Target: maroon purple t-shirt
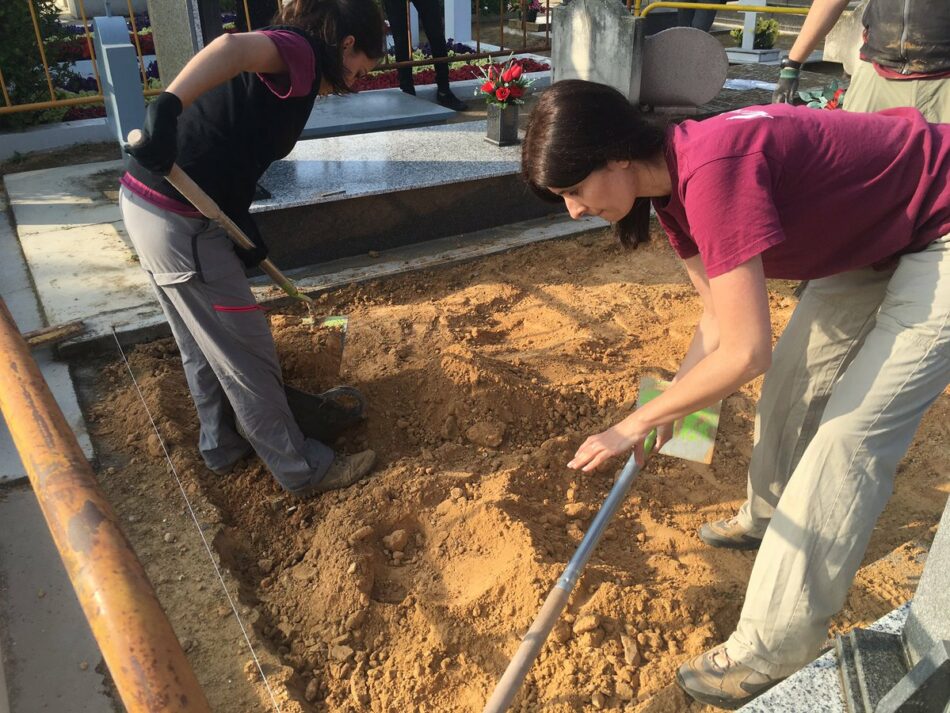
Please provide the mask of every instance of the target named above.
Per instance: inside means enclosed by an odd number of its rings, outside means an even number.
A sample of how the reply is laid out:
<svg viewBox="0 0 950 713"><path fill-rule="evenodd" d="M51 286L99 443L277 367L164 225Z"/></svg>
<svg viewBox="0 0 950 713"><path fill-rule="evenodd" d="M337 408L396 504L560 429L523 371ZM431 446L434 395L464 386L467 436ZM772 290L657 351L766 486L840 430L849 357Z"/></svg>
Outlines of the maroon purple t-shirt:
<svg viewBox="0 0 950 713"><path fill-rule="evenodd" d="M719 276L760 254L767 278L814 279L869 266L884 267L902 254L919 251L950 230L950 124L930 125L915 108L902 108L867 114L820 110L778 104L743 108L702 121L687 121L669 130L666 154L673 185L671 197L652 201L677 255L684 259L700 254L709 278Z"/></svg>

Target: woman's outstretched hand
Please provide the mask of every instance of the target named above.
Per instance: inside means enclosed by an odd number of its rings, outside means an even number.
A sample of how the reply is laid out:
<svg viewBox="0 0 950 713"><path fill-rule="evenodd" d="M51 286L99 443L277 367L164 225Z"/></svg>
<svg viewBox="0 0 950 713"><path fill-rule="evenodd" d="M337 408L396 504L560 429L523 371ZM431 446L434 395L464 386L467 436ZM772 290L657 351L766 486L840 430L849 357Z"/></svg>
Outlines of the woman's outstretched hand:
<svg viewBox="0 0 950 713"><path fill-rule="evenodd" d="M589 472L594 470L616 455L626 454L631 448L635 450L637 462L642 465L645 461L644 442L652 429L640 425L634 414L607 430L587 438L577 451L572 459L567 465L571 468Z"/></svg>

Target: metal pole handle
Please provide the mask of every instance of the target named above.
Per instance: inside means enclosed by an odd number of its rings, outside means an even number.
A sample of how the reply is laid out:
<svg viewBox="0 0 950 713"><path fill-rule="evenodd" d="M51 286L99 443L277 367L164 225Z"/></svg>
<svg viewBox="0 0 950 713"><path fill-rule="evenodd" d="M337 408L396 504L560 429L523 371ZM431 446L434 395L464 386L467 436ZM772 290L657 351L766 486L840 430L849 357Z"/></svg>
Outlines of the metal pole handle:
<svg viewBox="0 0 950 713"><path fill-rule="evenodd" d="M635 454L631 454L606 499L557 583L549 594L542 607L483 709L483 713L503 713L507 711L555 624L568 602L571 592L614 514L625 498L642 466L636 462ZM651 453L656 437L655 430L647 438L645 444L645 457Z"/></svg>
<svg viewBox="0 0 950 713"><path fill-rule="evenodd" d="M235 222L218 206L216 202L201 189L177 164L173 164L165 179L203 215L221 225L232 240L240 247L247 249L254 249L255 245ZM299 291L294 283L281 272L269 259L264 259L258 267L266 274L290 297L312 304L312 299L307 295ZM143 137L142 132L136 129L129 132L126 142L133 147L140 143Z"/></svg>

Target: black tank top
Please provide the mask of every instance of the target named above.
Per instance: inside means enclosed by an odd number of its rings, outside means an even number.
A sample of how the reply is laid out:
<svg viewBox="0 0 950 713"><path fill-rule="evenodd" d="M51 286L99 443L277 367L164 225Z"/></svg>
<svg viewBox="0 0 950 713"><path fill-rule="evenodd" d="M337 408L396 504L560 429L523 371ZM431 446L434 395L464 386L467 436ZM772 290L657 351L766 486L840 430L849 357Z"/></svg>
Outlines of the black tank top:
<svg viewBox="0 0 950 713"><path fill-rule="evenodd" d="M256 183L272 162L284 157L292 150L307 122L320 88L321 64L326 58L326 50L321 43L299 28L287 26L274 26L261 29L291 31L307 39L314 51L316 76L308 96L282 99L275 95L255 73L243 73L203 94L181 114L178 125L178 164L235 222L244 223L255 192ZM146 170L130 157L127 169L132 176L150 188L177 201L188 203L162 176Z"/></svg>

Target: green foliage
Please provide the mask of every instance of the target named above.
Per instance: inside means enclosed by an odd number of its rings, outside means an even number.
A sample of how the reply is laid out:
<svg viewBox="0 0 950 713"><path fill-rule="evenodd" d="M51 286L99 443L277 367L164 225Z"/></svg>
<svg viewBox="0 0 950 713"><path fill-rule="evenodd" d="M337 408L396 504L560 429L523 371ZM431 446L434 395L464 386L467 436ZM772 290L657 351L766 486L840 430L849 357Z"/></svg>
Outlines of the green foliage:
<svg viewBox="0 0 950 713"><path fill-rule="evenodd" d="M50 96L28 4L23 0L1 0L0 5L0 66L11 101L16 105L49 100ZM61 33L58 9L54 0L29 0L35 8L41 36L45 41ZM40 122L47 111L8 114L0 116L0 129L21 128ZM61 63L54 48L46 46L46 51L54 86L67 72L65 63Z"/></svg>
<svg viewBox="0 0 950 713"><path fill-rule="evenodd" d="M779 26L776 20L757 17L755 28L755 34L753 44L753 49L772 49L779 35ZM736 41L737 45L741 45L743 38L743 29L737 28L730 31L730 36Z"/></svg>
<svg viewBox="0 0 950 713"><path fill-rule="evenodd" d="M832 80L830 84L823 88L815 90L799 91L798 96L809 108L828 109L836 109L840 108L846 90L840 88L836 80Z"/></svg>

